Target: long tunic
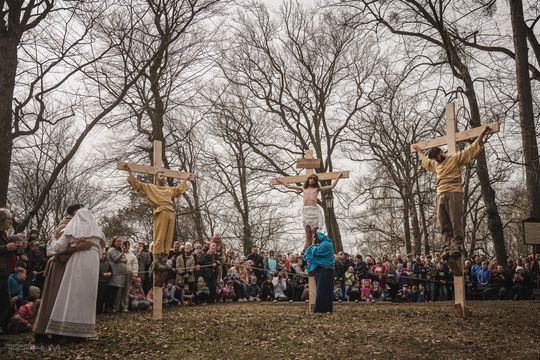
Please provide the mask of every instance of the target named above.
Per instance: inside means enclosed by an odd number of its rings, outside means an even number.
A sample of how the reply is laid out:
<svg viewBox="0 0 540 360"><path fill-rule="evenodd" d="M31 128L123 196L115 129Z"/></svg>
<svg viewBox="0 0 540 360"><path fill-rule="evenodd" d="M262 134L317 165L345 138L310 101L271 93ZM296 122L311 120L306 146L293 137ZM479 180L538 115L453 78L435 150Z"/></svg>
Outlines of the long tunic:
<svg viewBox="0 0 540 360"><path fill-rule="evenodd" d="M96 315L95 308L97 294L99 271L100 238L94 237L84 239L94 245L88 250L75 252L66 263L66 268L50 318L47 328L46 333L51 334L88 338L96 336L95 327L95 319ZM52 252L61 253L69 247L76 246L79 240L69 236L63 236L50 247Z"/></svg>
<svg viewBox="0 0 540 360"><path fill-rule="evenodd" d="M156 255L167 254L173 242L175 218L175 212L173 204L173 199L178 197L188 189L188 185L184 182L175 187L163 186L140 182L131 175L128 178L129 184L138 191L141 195L145 197L153 209L153 253Z"/></svg>
<svg viewBox="0 0 540 360"><path fill-rule="evenodd" d="M468 163L478 156L483 148L481 142L477 139L467 148L454 154L448 155L444 161L440 163L425 156L422 159L422 167L431 172L436 173L437 181L437 194L449 192L463 192L461 181L461 172L460 167Z"/></svg>

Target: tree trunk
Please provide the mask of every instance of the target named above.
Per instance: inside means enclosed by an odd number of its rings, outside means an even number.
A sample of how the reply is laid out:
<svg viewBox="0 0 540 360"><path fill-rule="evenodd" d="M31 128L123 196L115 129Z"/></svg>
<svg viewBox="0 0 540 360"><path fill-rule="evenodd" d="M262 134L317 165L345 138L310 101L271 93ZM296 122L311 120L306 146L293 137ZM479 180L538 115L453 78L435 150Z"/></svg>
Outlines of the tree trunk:
<svg viewBox="0 0 540 360"><path fill-rule="evenodd" d="M411 238L410 225L409 206L409 202L408 200L405 196L403 199L403 227L406 252L408 254L412 253L412 247Z"/></svg>
<svg viewBox="0 0 540 360"><path fill-rule="evenodd" d="M0 207L5 207L7 204L7 198L9 183L13 145L12 130L13 119L12 114L12 104L14 92L16 71L17 67L17 46L18 40L8 33L4 33L0 35L0 54L3 54L0 58L0 175Z"/></svg>
<svg viewBox="0 0 540 360"><path fill-rule="evenodd" d="M337 252L343 251L343 245L342 241L338 222L335 215L334 208L327 208L323 200L323 206L326 228L327 226L328 235L333 241L334 246L334 250L337 254Z"/></svg>
<svg viewBox="0 0 540 360"><path fill-rule="evenodd" d="M523 144L523 152L526 174L526 184L528 204L527 203L528 211L531 217L540 220L540 167L537 137L534 119L532 95L528 67L528 52L526 36L526 31L523 12L523 5L521 0L511 0L509 4L511 12L511 19L515 52L516 74L520 116L522 140ZM540 245L535 245L535 252L540 251Z"/></svg>
<svg viewBox="0 0 540 360"><path fill-rule="evenodd" d="M421 234L419 223L417 210L414 204L413 198L412 199L408 201L408 206L412 223L413 246L414 253L418 255L422 253L422 249Z"/></svg>

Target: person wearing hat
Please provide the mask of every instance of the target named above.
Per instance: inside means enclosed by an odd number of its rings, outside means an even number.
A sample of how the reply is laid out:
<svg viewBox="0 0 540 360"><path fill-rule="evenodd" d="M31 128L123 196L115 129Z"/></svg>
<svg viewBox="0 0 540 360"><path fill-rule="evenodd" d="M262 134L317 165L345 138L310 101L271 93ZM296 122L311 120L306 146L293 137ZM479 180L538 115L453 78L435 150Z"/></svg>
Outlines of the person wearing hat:
<svg viewBox="0 0 540 360"><path fill-rule="evenodd" d="M431 148L425 155L417 143L414 145L414 149L417 153L421 161L422 167L428 171L436 174L437 200L437 216L446 247L446 251L444 255L445 260L450 257L459 258L461 254L464 237L463 220L463 201L462 197L463 189L461 183L461 167L471 162L483 151L482 140L490 129L486 126L475 141L467 148L454 154L448 155L441 149L437 147Z"/></svg>
<svg viewBox="0 0 540 360"><path fill-rule="evenodd" d="M321 313L329 313L333 312L334 268L335 264L334 255L334 248L331 239L320 231L313 234L311 246L305 250L304 257L308 264L306 271L309 273L315 272L316 290L316 296L314 312Z"/></svg>

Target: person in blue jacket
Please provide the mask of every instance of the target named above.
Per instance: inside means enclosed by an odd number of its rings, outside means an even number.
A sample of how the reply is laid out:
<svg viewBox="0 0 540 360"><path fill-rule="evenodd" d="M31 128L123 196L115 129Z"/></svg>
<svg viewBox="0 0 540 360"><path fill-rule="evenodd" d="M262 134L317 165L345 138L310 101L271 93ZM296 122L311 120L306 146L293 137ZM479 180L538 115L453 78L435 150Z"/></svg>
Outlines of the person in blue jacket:
<svg viewBox="0 0 540 360"><path fill-rule="evenodd" d="M307 271L310 274L315 272L316 287L316 299L314 312L323 313L328 313L333 311L334 270L335 263L334 256L334 248L331 239L321 232L316 232L312 237L312 244L305 250L304 257L308 264Z"/></svg>

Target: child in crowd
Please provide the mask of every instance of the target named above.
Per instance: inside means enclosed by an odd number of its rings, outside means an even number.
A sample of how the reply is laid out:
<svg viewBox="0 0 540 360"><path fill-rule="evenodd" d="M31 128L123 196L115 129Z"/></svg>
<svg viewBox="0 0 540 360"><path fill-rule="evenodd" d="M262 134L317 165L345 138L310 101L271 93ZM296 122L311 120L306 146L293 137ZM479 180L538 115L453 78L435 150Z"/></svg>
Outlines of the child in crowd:
<svg viewBox="0 0 540 360"><path fill-rule="evenodd" d="M180 300L175 297L175 292L176 288L174 285L174 280L170 279L167 283L163 292L163 307L167 309L168 308L176 307L180 305Z"/></svg>
<svg viewBox="0 0 540 360"><path fill-rule="evenodd" d="M359 284L358 280L355 280L349 288L348 287L347 294L348 300L351 301L357 302L361 300L361 296Z"/></svg>
<svg viewBox="0 0 540 360"><path fill-rule="evenodd" d="M257 284L257 277L252 275L250 283L247 288L248 300L251 301L260 301L259 295L260 289L258 285Z"/></svg>
<svg viewBox="0 0 540 360"><path fill-rule="evenodd" d="M205 282L203 277L199 277L197 281L197 288L194 299L196 304L207 304L209 300L210 292L208 287Z"/></svg>
<svg viewBox="0 0 540 360"><path fill-rule="evenodd" d="M347 299L348 299L348 295L347 294L349 287L351 287L353 283L356 278L354 273L354 269L353 266L349 266L345 273L344 274L344 282L343 280L344 286L344 291Z"/></svg>
<svg viewBox="0 0 540 360"><path fill-rule="evenodd" d="M424 284L420 283L418 286L418 291L417 302L421 302L420 303L428 301L428 297L426 292Z"/></svg>
<svg viewBox="0 0 540 360"><path fill-rule="evenodd" d="M334 293L334 301L338 301L341 302L344 298L343 289L342 291L341 283L338 281L335 282Z"/></svg>
<svg viewBox="0 0 540 360"><path fill-rule="evenodd" d="M191 290L189 285L187 284L185 284L183 288L183 305L195 305L195 300L194 302L195 296Z"/></svg>
<svg viewBox="0 0 540 360"><path fill-rule="evenodd" d="M39 310L40 302L41 304L40 295L40 289L35 286L30 286L28 291L29 295L28 302L18 308L13 317L11 318L6 327L6 333L13 334L28 332L32 330L33 324Z"/></svg>
<svg viewBox="0 0 540 360"><path fill-rule="evenodd" d="M371 297L372 301L374 301L379 302L384 300L384 297L382 289L380 284L378 281L374 281L372 286Z"/></svg>
<svg viewBox="0 0 540 360"><path fill-rule="evenodd" d="M236 297L236 295L234 289L234 285L233 281L229 279L226 284L223 290L223 300L226 302L233 302Z"/></svg>
<svg viewBox="0 0 540 360"><path fill-rule="evenodd" d="M266 280L262 285L260 291L260 299L263 301L272 301L274 298L274 286L272 282L272 279L269 275Z"/></svg>
<svg viewBox="0 0 540 360"><path fill-rule="evenodd" d="M225 301L224 298L225 282L223 280L219 280L217 285L216 292L216 301L222 303Z"/></svg>
<svg viewBox="0 0 540 360"><path fill-rule="evenodd" d="M362 301L370 301L371 297L371 291L372 293L371 284L371 280L369 279L362 279L361 298Z"/></svg>
<svg viewBox="0 0 540 360"><path fill-rule="evenodd" d="M404 284L400 290L398 291L397 298L398 302L405 302L403 303L409 302L409 291L408 284Z"/></svg>

